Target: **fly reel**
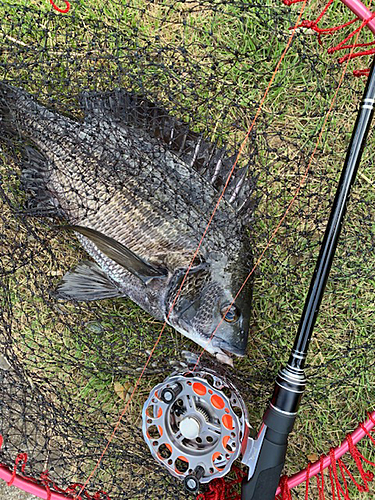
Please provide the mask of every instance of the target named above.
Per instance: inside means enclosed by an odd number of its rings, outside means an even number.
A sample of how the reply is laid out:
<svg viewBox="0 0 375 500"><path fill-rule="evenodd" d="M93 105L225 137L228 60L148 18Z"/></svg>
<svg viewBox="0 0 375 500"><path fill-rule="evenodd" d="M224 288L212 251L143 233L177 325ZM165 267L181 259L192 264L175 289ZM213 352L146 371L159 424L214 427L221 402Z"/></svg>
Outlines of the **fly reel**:
<svg viewBox="0 0 375 500"><path fill-rule="evenodd" d="M242 445L247 442L249 428L247 411L244 402L233 386L213 372L206 370L202 371L173 374L160 384L153 388L143 408L143 434L154 458L174 476L183 481L186 489L193 493L197 492L200 483L207 483L228 473L242 450Z"/></svg>

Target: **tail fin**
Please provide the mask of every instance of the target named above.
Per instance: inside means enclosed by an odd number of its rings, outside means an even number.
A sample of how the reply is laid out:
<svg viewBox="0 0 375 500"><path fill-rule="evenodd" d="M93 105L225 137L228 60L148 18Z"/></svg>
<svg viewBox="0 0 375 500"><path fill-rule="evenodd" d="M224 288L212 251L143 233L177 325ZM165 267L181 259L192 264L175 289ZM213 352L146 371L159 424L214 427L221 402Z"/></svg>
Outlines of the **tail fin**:
<svg viewBox="0 0 375 500"><path fill-rule="evenodd" d="M0 139L10 145L10 151L16 146L16 149L21 152L21 187L31 195L27 201L24 213L28 215L53 216L60 215L54 199L48 191L47 186L49 176L50 168L48 161L41 152L30 145L26 145L23 139L26 137L22 130L26 117L37 110L37 108L44 109L26 92L21 89L16 88L3 81L0 81ZM27 142L33 142L29 138Z"/></svg>
<svg viewBox="0 0 375 500"><path fill-rule="evenodd" d="M12 93L12 87L5 83L0 81L0 134L3 138L3 136L10 132L14 132L14 120L12 120L12 111L11 102L13 98Z"/></svg>
<svg viewBox="0 0 375 500"><path fill-rule="evenodd" d="M5 137L10 135L25 136L26 134L25 124L31 120L35 121L48 118L53 117L53 113L41 105L27 92L19 88L14 87L5 81L0 81L0 137Z"/></svg>

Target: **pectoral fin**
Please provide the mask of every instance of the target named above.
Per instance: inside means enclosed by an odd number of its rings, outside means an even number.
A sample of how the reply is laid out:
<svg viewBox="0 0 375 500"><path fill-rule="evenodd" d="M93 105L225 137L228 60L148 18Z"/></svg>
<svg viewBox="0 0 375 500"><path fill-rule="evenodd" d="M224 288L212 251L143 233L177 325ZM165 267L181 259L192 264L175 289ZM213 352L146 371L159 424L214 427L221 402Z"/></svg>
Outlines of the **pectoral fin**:
<svg viewBox="0 0 375 500"><path fill-rule="evenodd" d="M65 275L54 293L55 298L59 299L83 301L88 301L112 298L121 296L121 293L103 271L96 263L89 261L82 261L73 269L67 273Z"/></svg>
<svg viewBox="0 0 375 500"><path fill-rule="evenodd" d="M146 262L125 246L114 239L103 234L93 229L75 225L69 225L65 226L61 226L60 229L71 230L79 233L86 237L96 245L98 249L111 259L139 278L142 282L146 284L153 278L159 278L167 276L167 270L163 268L158 268Z"/></svg>

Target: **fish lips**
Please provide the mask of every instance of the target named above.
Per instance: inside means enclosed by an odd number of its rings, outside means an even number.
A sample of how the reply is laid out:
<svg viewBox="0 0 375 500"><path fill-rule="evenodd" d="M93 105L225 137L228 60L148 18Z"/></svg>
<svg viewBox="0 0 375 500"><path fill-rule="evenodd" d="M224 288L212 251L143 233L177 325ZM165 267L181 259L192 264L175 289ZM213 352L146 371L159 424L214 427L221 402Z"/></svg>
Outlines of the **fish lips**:
<svg viewBox="0 0 375 500"><path fill-rule="evenodd" d="M246 353L247 341L249 333L249 322L242 316L237 323L229 325L221 320L219 313L217 317L217 324L212 323L211 334L200 331L193 326L193 319L199 309L200 299L193 301L182 301L178 308L175 308L173 318L170 324L186 336L202 346L212 354L221 353L243 357Z"/></svg>
<svg viewBox="0 0 375 500"><path fill-rule="evenodd" d="M213 347L217 347L221 350L227 353L236 355L237 356L241 357L245 356L246 352L247 340L244 342L236 344L227 341L221 338L216 336L216 334L215 334L211 342L212 342ZM245 336L245 332L243 332L244 334Z"/></svg>
<svg viewBox="0 0 375 500"><path fill-rule="evenodd" d="M228 338L228 331L219 327L211 340L213 347L217 347L224 351L235 355L241 357L245 356L246 352L249 331L248 328L244 328L243 325L237 325L238 327Z"/></svg>
<svg viewBox="0 0 375 500"><path fill-rule="evenodd" d="M219 327L212 325L211 335L192 328L191 320L196 310L194 302L181 311L175 327L185 335L204 347L208 351L212 353L221 352L232 355L243 357L246 352L248 336L249 331L247 322L242 319L237 324L230 327L222 323Z"/></svg>

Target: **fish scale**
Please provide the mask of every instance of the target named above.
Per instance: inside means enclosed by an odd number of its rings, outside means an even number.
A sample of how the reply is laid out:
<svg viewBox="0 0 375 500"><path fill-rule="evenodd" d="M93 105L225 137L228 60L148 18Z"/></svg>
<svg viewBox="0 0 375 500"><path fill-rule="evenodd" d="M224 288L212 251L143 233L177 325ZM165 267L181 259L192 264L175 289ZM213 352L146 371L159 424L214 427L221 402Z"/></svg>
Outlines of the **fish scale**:
<svg viewBox="0 0 375 500"><path fill-rule="evenodd" d="M191 236L198 242L197 235L202 234L207 223L207 214L212 212L215 200L213 196L198 198L195 189L195 185L185 186L184 181L184 173L187 177L187 172L181 173L177 176L170 173L171 169L166 161L166 169L169 175L164 172L157 177L151 178L152 166L148 165L142 169L137 169L142 162L142 156L139 157L137 166L133 166L133 170L138 173L136 179L129 178L122 182L122 192L127 191L127 200L132 199L132 203L151 207L155 212L158 208L164 219L170 220L174 227L182 219L182 223L178 230L186 232L187 227L191 228ZM84 212L91 210L95 216L98 210L104 205L111 204L112 193L116 189L104 182L92 184L81 180L86 178L87 162L81 159L81 164L86 166L81 170L75 161L75 155L70 154L67 159L65 153L65 161L75 165L75 170L71 172L69 177L59 168L57 179L51 178L50 183L52 190L60 189L71 189L71 185L77 185L77 191L85 193L86 199L95 197L100 192L102 202L100 206L86 202L82 208ZM207 246L214 237L216 246L220 237L223 248L228 243L228 239L221 233L219 222L214 221L210 234L207 238ZM35 140L42 152L50 149L50 138L46 138ZM188 199L193 197L201 201L202 209L196 203L188 205ZM176 198L173 183L180 186L180 197ZM53 153L52 157L57 165L62 154ZM73 206L78 206L80 195L78 193L73 201ZM102 168L98 174L99 178L107 176L108 171L102 172ZM166 205L171 200L176 200L172 209ZM82 214L79 214L76 219L82 222ZM229 241L234 238L229 233ZM57 136L56 141L64 138ZM228 222L226 218L225 223L226 229ZM145 183L140 187L139 182ZM66 211L70 210L66 205ZM144 218L145 224L148 218ZM95 193L90 191L95 189ZM228 207L231 214L232 210ZM204 212L205 207L208 211Z"/></svg>
<svg viewBox="0 0 375 500"><path fill-rule="evenodd" d="M226 179L232 164L226 154L148 101L134 97L123 90L83 97L84 121L78 121L45 108L26 92L0 81L0 125L7 134L29 142L23 166L22 183L32 194L30 204L36 212L50 216L54 209L69 222L61 229L74 231L82 245L94 261L81 262L64 276L55 293L56 298L72 300L95 300L120 296L128 297L159 320L165 320L178 331L205 348L223 362L231 363L231 354L244 355L247 343L252 283L247 284L226 318L226 311L248 273L251 262L250 242L245 221L252 216L235 209L236 205L249 206L245 193L253 190L253 179L234 175L235 184L227 186L233 204L223 197L176 303L175 298L217 202L221 188L219 179ZM174 309L167 319L172 303Z"/></svg>
<svg viewBox="0 0 375 500"><path fill-rule="evenodd" d="M95 199L94 193L90 193L90 188L95 190L96 195L101 185L85 175L89 168L97 170L97 177L108 177L108 171L112 174L115 170L113 163L119 162L118 153L112 154L125 149L136 151L137 159L132 159L131 170L137 174L136 180L127 178L124 188L128 188L132 184L129 194L140 191L139 182L144 181L146 187L143 191L143 200L155 200L155 208L162 208L164 218L169 218L175 225L176 219L183 218L184 227L179 229L184 231L187 223L195 233L201 234L206 227L208 215L213 211L218 195L209 184L202 181L198 173L189 171L186 166L158 143L152 144L152 153L155 161L161 160L157 172L158 176L153 176L155 164L150 162L144 151L144 144L150 147L141 131L136 136L129 131L125 131L105 120L90 126L75 122L67 118L62 125L56 115L43 108L42 120L32 122L32 133L39 133L32 138L42 152L47 151L58 167L54 172L59 175L55 182L51 178L51 190L59 189L61 194L64 184L68 193L74 185L78 185L79 194L73 201L73 206L79 206L77 198L84 192L86 197L91 196ZM105 156L102 152L101 159L102 163L96 162L92 155L98 136L102 136L108 148ZM219 213L206 240L212 237L217 238L223 224ZM103 182L101 195L103 204L110 200L110 194L106 195L106 188ZM68 176L63 164L60 168L61 158L67 163L74 165ZM233 235L229 234L222 238L223 247L233 240ZM122 170L127 167L126 160L130 161L130 156L123 155L121 165ZM175 205L170 212L161 203L170 203L175 199ZM226 211L234 218L234 211L224 202ZM180 187L179 198L174 197L176 184ZM228 233L228 221L226 217L224 223ZM88 140L88 145L80 143L84 139ZM35 111L39 112L40 105L35 105ZM92 207L88 204L83 208L86 210ZM23 121L24 117L19 115L19 122ZM91 209L96 210L95 204ZM106 167L102 168L105 161ZM112 177L109 182L114 182Z"/></svg>
<svg viewBox="0 0 375 500"><path fill-rule="evenodd" d="M136 253L140 255L144 258L152 258L153 255L161 255L163 256L167 253L176 252L188 255L186 259L190 259L198 243L180 235L176 238L171 239L170 237L177 232L177 228L172 227L168 221L159 218L159 222L153 218L150 225L148 217L149 211L144 205L136 206L126 200L118 200L118 198L122 198L121 195L112 199L112 203L119 206L121 202L121 219L123 224L119 230L113 223L115 218L112 212L111 203L101 209L80 221L80 224L96 229L100 229L110 236L116 239L130 248ZM142 220L143 223L141 227L135 223L136 220ZM164 244L168 239L168 245Z"/></svg>

